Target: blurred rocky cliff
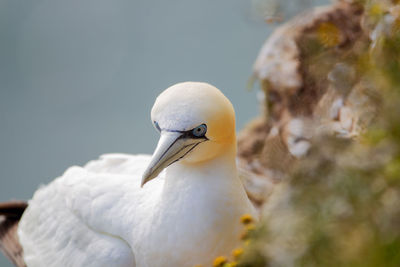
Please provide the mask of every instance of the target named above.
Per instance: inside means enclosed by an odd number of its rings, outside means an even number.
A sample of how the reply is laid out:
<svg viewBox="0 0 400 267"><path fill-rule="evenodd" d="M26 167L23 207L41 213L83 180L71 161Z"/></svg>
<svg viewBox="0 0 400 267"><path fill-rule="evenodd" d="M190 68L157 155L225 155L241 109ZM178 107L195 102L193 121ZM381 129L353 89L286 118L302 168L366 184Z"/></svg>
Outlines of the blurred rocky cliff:
<svg viewBox="0 0 400 267"><path fill-rule="evenodd" d="M262 220L247 244L240 266L400 266L400 57L400 6L398 1L377 0L371 1L355 0L351 1L338 1L329 6L314 8L279 26L263 45L254 65L254 75L262 90L260 101L264 111L240 133L238 144L239 148L240 166L253 175L245 181L250 198L261 208Z"/></svg>

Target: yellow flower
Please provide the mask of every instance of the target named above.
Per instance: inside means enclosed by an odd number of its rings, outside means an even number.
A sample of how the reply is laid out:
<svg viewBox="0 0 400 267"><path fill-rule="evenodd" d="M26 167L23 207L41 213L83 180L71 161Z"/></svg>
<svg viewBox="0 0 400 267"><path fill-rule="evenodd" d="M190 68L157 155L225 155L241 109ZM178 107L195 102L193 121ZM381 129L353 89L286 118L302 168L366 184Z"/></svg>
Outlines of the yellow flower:
<svg viewBox="0 0 400 267"><path fill-rule="evenodd" d="M340 31L336 25L330 22L325 22L320 24L317 30L317 37L321 44L327 47L332 47L337 45L340 43L341 35Z"/></svg>
<svg viewBox="0 0 400 267"><path fill-rule="evenodd" d="M256 228L254 224L250 224L246 226L247 231L252 231L256 229L254 228Z"/></svg>
<svg viewBox="0 0 400 267"><path fill-rule="evenodd" d="M381 16L384 12L384 10L380 4L376 3L372 5L371 6L369 9L369 15L372 16Z"/></svg>
<svg viewBox="0 0 400 267"><path fill-rule="evenodd" d="M248 224L243 232L240 237L241 240L245 240L249 238L249 234L255 230L256 228L254 224Z"/></svg>
<svg viewBox="0 0 400 267"><path fill-rule="evenodd" d="M228 262L227 258L223 256L218 256L220 257L215 258L213 263L213 267L221 267L226 263Z"/></svg>
<svg viewBox="0 0 400 267"><path fill-rule="evenodd" d="M241 248L236 248L238 249L234 249L232 252L232 254L235 260L239 259L239 258L243 253L243 249Z"/></svg>
<svg viewBox="0 0 400 267"><path fill-rule="evenodd" d="M242 219L240 219L242 223L246 225L253 222L253 219L251 215L249 214L245 214L240 218Z"/></svg>

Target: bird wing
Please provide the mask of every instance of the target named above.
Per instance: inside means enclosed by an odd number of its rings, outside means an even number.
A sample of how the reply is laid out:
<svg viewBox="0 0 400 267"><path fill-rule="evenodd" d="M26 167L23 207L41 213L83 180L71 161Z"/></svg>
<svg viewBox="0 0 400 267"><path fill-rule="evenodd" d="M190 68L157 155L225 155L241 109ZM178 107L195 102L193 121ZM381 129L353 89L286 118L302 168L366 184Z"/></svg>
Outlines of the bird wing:
<svg viewBox="0 0 400 267"><path fill-rule="evenodd" d="M61 176L48 185L40 188L35 194L21 220L18 230L18 234L24 249L24 258L28 266L135 266L135 261L129 239L133 227L137 227L143 216L140 211L145 211L141 206L141 196L147 190L140 190L140 179L150 157L143 155L134 155L113 154L103 156L99 159L88 163L85 167L71 167Z"/></svg>
<svg viewBox="0 0 400 267"><path fill-rule="evenodd" d="M19 221L22 214L27 206L27 203L23 202L17 202L15 201L13 202L0 203L0 250L18 267L26 267L23 259L22 252L22 248L18 239L17 234L17 230Z"/></svg>

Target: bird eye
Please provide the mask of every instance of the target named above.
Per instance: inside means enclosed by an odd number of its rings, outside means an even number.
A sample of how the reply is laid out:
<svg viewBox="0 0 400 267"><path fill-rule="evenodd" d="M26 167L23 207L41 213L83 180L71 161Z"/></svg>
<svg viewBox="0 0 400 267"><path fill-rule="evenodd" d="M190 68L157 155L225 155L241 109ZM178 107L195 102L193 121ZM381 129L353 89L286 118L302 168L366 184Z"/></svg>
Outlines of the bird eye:
<svg viewBox="0 0 400 267"><path fill-rule="evenodd" d="M207 126L204 124L198 126L192 130L192 134L196 137L202 137L206 134L207 130Z"/></svg>
<svg viewBox="0 0 400 267"><path fill-rule="evenodd" d="M156 122L158 121L153 121L153 123L155 127L158 131L161 131L161 129L158 123Z"/></svg>

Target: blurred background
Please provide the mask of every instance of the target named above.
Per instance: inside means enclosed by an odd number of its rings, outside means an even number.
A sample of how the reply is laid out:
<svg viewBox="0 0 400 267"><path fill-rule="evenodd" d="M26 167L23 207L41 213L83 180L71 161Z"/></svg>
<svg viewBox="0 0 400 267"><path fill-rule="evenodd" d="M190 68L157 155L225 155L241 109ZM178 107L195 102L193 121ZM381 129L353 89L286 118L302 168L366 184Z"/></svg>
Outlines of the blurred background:
<svg viewBox="0 0 400 267"><path fill-rule="evenodd" d="M165 1L143 0L67 0L44 0L28 1L0 0L0 191L0 201L15 199L25 200L30 198L37 187L50 181L63 173L65 169L74 164L82 165L104 153L118 152L127 153L151 153L155 147L158 137L150 121L150 110L157 95L166 88L175 83L188 80L208 82L220 88L232 102L236 110L238 130L259 113L256 97L257 89L248 90L248 81L251 75L252 65L262 44L273 28L264 22L265 14L271 7L276 8L279 2L242 0L173 0ZM327 1L285 1L287 16L291 15L313 4L320 4ZM0 266L11 266L1 254Z"/></svg>

